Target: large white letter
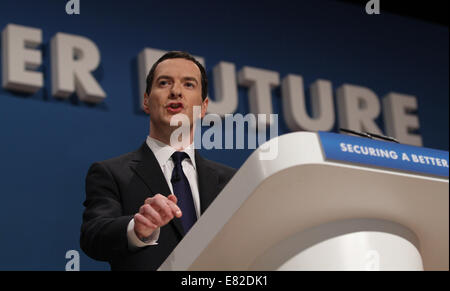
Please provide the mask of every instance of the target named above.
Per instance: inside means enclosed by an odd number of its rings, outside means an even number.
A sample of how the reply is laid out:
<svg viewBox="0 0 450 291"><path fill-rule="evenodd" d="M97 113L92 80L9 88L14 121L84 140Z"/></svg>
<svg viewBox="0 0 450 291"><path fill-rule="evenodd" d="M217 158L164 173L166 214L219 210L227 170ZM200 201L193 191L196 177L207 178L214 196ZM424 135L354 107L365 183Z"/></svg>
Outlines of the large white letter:
<svg viewBox="0 0 450 291"><path fill-rule="evenodd" d="M62 33L57 33L51 40L52 93L55 97L68 98L75 90L80 100L95 103L99 103L107 96L90 72L94 71L98 66L100 62L100 54L98 49L94 42L85 37Z"/></svg>
<svg viewBox="0 0 450 291"><path fill-rule="evenodd" d="M279 85L280 81L278 72L261 69L250 67L243 67L238 74L238 78L239 84L244 86L249 87L249 98L250 112L254 114L266 114L267 116L266 121L268 126L270 123L270 116L273 112L272 106L271 89Z"/></svg>
<svg viewBox="0 0 450 291"><path fill-rule="evenodd" d="M12 24L8 24L2 32L2 61L3 87L6 89L30 93L34 93L43 87L43 73L31 70L35 70L42 64L42 56L41 51L32 49L40 45L42 41L42 30L40 29Z"/></svg>
<svg viewBox="0 0 450 291"><path fill-rule="evenodd" d="M214 113L219 115L223 117L227 114L231 114L235 112L237 108L238 104L238 96L236 80L235 67L233 63L221 62L213 68L214 88L215 100L209 100L208 107L208 113Z"/></svg>
<svg viewBox="0 0 450 291"><path fill-rule="evenodd" d="M66 263L65 270L68 271L79 271L80 269L80 259L79 252L75 250L69 250L68 252L67 250L65 257L67 259L71 259Z"/></svg>
<svg viewBox="0 0 450 291"><path fill-rule="evenodd" d="M257 120L255 114L249 113L244 117L243 115L238 113L239 114L225 114L225 149L233 149L233 142L234 136L233 123L235 123L236 140L235 147L237 149L244 149L245 139L245 122L248 126L247 137L248 145L248 149L256 149L256 140ZM264 119L264 128L266 123Z"/></svg>
<svg viewBox="0 0 450 291"><path fill-rule="evenodd" d="M390 93L383 98L383 105L385 129L387 135L393 136L403 143L419 146L422 146L422 139L420 135L410 133L410 131L419 129L419 120L417 116L407 112L417 110L417 100L415 96L395 93Z"/></svg>
<svg viewBox="0 0 450 291"><path fill-rule="evenodd" d="M337 101L339 116L339 123L340 127L357 131L365 131L377 134L383 134L374 121L380 115L380 103L375 93L371 90L367 88L348 84L343 85L337 89Z"/></svg>
<svg viewBox="0 0 450 291"><path fill-rule="evenodd" d="M191 126L189 118L186 114L179 113L172 116L170 120L170 125L173 127L178 127L171 133L170 140L170 146L177 149L183 148L187 148L191 144L190 133Z"/></svg>
<svg viewBox="0 0 450 291"><path fill-rule="evenodd" d="M212 123L214 125L205 131L202 138L202 149L222 149L222 121L220 116L216 114L206 114L202 121L202 125L207 126L211 126ZM214 141L211 141L211 137L213 137Z"/></svg>
<svg viewBox="0 0 450 291"><path fill-rule="evenodd" d="M154 63L166 53L169 51L155 49L151 48L146 48L140 52L137 59L138 65L138 76L140 100L141 109L143 109L144 94L147 86L147 76L150 70ZM197 61L205 67L205 62L203 57L193 56Z"/></svg>
<svg viewBox="0 0 450 291"><path fill-rule="evenodd" d="M311 85L310 89L312 112L312 118L309 117L307 111L305 102L303 78L301 76L289 75L283 79L282 84L283 108L286 123L290 129L294 131L299 130L316 131L320 130L324 131L328 131L333 128L335 119L331 82L324 80L318 80Z"/></svg>

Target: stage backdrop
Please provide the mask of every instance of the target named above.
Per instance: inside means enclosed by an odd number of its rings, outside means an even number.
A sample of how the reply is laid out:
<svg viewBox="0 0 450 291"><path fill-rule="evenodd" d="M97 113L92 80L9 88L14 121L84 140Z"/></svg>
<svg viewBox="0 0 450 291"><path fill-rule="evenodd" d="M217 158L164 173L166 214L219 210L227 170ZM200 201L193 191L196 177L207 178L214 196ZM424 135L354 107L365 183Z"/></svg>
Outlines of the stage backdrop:
<svg viewBox="0 0 450 291"><path fill-rule="evenodd" d="M67 1L2 0L0 4L1 58L0 118L1 140L0 270L62 270L76 267L78 253L80 270L108 270L108 264L89 259L80 249L79 239L84 197L84 183L87 170L93 162L110 158L138 148L148 135L149 119L140 108L141 89L140 81L152 60L163 50L184 50L202 58L207 68L210 83L211 113L227 114L269 113L278 114L278 135L297 130L315 130L336 131L340 126L398 136L405 142L448 151L449 60L448 28L383 12L378 15L368 15L362 7L334 1L93 1L81 0L66 8ZM210 159L239 168L254 149L201 149L201 154ZM83 64L77 69L77 61Z"/></svg>

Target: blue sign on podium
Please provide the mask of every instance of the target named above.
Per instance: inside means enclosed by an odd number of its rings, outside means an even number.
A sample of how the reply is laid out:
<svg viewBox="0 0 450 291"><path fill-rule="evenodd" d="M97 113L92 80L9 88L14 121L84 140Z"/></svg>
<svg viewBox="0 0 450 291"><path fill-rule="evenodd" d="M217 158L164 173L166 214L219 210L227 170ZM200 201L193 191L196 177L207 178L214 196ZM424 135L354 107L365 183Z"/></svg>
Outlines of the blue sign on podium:
<svg viewBox="0 0 450 291"><path fill-rule="evenodd" d="M425 174L435 175L443 177L449 177L449 152L445 151L383 141L366 138L326 132L319 132L319 136L326 160L333 160L352 163L361 164Z"/></svg>

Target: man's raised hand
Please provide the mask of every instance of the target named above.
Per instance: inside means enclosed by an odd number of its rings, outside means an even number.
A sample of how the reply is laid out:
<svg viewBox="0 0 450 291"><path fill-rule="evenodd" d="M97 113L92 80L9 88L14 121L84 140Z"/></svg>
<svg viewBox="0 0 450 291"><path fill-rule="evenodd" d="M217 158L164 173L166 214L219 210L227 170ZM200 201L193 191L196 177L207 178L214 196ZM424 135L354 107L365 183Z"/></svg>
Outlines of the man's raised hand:
<svg viewBox="0 0 450 291"><path fill-rule="evenodd" d="M135 221L134 230L139 239L143 239L149 237L158 227L162 227L171 221L175 217L179 218L183 215L180 209L176 204L177 200L176 196L172 194L167 197L160 194L157 194L154 196L146 199L144 203L140 208L138 213L135 214L134 219Z"/></svg>

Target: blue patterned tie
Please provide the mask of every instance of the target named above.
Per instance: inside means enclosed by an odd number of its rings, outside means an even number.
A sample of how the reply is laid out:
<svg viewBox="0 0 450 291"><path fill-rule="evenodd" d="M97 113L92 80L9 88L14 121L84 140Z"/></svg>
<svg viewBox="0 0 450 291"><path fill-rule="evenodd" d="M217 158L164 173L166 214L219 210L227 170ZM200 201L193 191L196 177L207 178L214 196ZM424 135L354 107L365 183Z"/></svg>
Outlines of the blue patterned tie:
<svg viewBox="0 0 450 291"><path fill-rule="evenodd" d="M185 233L187 233L197 219L193 199L191 189L188 180L183 171L181 163L185 158L189 158L185 152L173 152L172 159L174 163L174 168L172 174L171 181L173 188L174 193L178 200L177 204L180 208L182 212L182 216L180 219Z"/></svg>

